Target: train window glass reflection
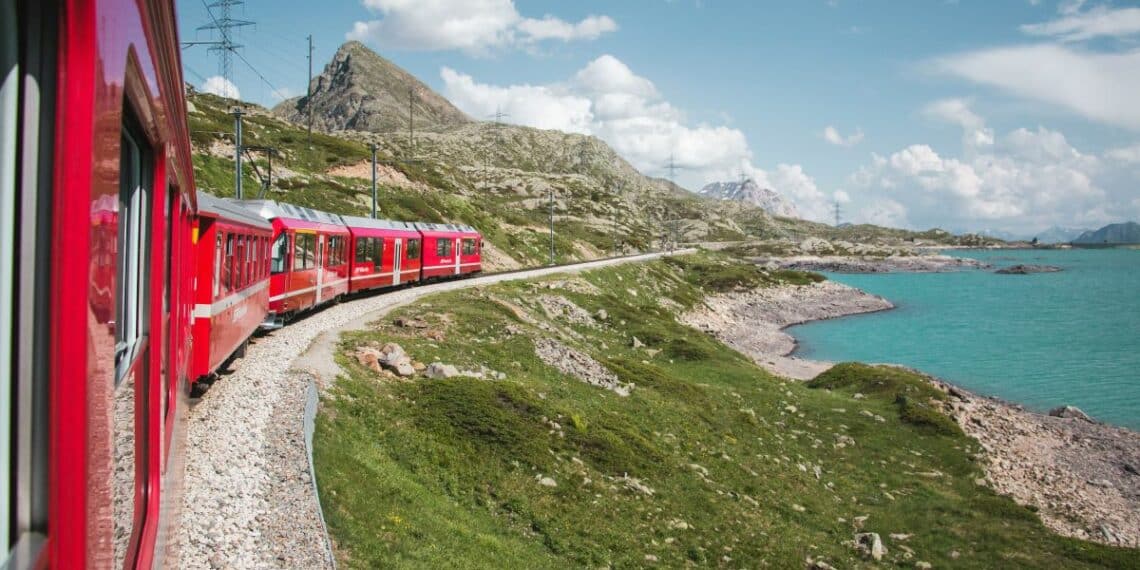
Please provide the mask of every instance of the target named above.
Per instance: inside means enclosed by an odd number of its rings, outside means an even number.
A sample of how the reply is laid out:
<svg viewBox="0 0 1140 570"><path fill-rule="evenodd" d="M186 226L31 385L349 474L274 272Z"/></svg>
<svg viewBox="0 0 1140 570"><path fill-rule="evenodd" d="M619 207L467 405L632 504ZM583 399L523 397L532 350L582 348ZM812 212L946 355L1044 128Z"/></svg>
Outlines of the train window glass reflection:
<svg viewBox="0 0 1140 570"><path fill-rule="evenodd" d="M286 265L289 237L287 233L282 232L277 238L272 246L270 272L273 274L281 273L286 271Z"/></svg>
<svg viewBox="0 0 1140 570"><path fill-rule="evenodd" d="M131 361L143 336L147 313L147 253L150 243L148 214L151 197L147 177L149 172L145 160L143 149L129 130L124 129L121 144L118 253L118 295L116 327L116 383L121 382L125 371L118 366Z"/></svg>
<svg viewBox="0 0 1140 570"><path fill-rule="evenodd" d="M153 198L153 171L149 162L154 156L134 125L131 114L125 109L121 139L119 205L118 265L115 382L110 411L112 428L113 469L111 475L114 562L116 567L133 566L126 559L135 531L141 528L144 509L136 505L136 497L145 496L146 479L140 471L147 465L147 439L136 432L136 428L148 426L147 407L140 404L149 400L149 334L151 221L148 216Z"/></svg>
<svg viewBox="0 0 1140 570"><path fill-rule="evenodd" d="M382 266L382 262L383 246L384 242L383 238L371 238L372 246L372 259L376 271L380 270Z"/></svg>

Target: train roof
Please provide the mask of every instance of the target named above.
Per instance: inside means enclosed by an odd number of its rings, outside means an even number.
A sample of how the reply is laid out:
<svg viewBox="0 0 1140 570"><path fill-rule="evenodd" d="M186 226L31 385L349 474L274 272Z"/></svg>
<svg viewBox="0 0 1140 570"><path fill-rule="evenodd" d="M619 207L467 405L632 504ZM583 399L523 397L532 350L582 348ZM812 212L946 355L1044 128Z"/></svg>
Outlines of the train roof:
<svg viewBox="0 0 1140 570"><path fill-rule="evenodd" d="M479 233L472 227L467 225L457 224L444 224L420 222L416 222L413 226L422 231L460 233Z"/></svg>
<svg viewBox="0 0 1140 570"><path fill-rule="evenodd" d="M197 209L199 213L241 222L265 229L272 229L272 225L263 218L255 214L238 201L230 199L224 199L199 190L197 194Z"/></svg>
<svg viewBox="0 0 1140 570"><path fill-rule="evenodd" d="M245 200L240 202L247 208L256 212L262 217L266 219L282 218L297 219L313 223L320 223L344 226L345 224L339 215L291 204L269 200Z"/></svg>
<svg viewBox="0 0 1140 570"><path fill-rule="evenodd" d="M415 232L417 231L416 225L412 222L408 222L370 218L354 216L345 216L341 216L344 224L350 227L384 230L393 230Z"/></svg>

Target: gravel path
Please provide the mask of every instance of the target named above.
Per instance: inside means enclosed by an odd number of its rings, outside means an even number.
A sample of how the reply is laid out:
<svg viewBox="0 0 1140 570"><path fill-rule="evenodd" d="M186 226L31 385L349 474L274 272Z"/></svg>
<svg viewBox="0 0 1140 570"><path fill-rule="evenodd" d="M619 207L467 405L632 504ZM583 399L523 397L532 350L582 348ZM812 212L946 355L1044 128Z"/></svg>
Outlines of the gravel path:
<svg viewBox="0 0 1140 570"><path fill-rule="evenodd" d="M313 354L329 355L338 331L377 319L385 312L429 294L475 286L652 259L663 254L649 254L620 259L595 261L570 267L543 268L506 275L494 275L397 291L352 301L324 309L250 344L246 357L234 365L234 372L220 379L189 412L184 501L179 529L180 566L187 569L212 568L331 568L304 443L303 420L306 391L315 378L335 379L336 365ZM306 351L310 353L301 364L294 361ZM323 350L307 350L312 345L323 346Z"/></svg>

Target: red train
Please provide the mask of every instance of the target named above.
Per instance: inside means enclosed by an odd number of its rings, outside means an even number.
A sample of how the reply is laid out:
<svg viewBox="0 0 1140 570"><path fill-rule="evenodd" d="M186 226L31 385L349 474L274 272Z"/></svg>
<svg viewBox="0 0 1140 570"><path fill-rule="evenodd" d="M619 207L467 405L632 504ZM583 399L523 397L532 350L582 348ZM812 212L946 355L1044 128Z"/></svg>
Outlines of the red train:
<svg viewBox="0 0 1140 570"><path fill-rule="evenodd" d="M190 386L242 350L256 328L281 326L289 317L352 294L480 271L481 236L470 228L350 218L273 202L237 202L195 192L174 6L170 0L0 0L0 305L0 568L155 568L177 560L175 529L182 498L184 423Z"/></svg>

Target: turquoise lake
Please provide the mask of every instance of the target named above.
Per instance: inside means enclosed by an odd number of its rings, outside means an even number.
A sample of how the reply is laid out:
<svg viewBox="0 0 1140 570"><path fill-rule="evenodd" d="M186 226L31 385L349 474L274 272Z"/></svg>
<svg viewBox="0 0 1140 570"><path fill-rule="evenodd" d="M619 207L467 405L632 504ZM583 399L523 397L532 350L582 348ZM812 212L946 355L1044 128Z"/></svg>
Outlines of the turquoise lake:
<svg viewBox="0 0 1140 570"><path fill-rule="evenodd" d="M999 267L1022 263L1062 266L1064 272L1023 275L997 275L988 269L936 274L828 274L829 278L887 298L898 307L891 311L804 324L787 330L800 342L795 355L821 360L896 363L914 367L976 392L1020 404L1041 412L1060 405L1074 405L1101 421L1140 429L1140 250L958 251L951 255L975 258Z"/></svg>

